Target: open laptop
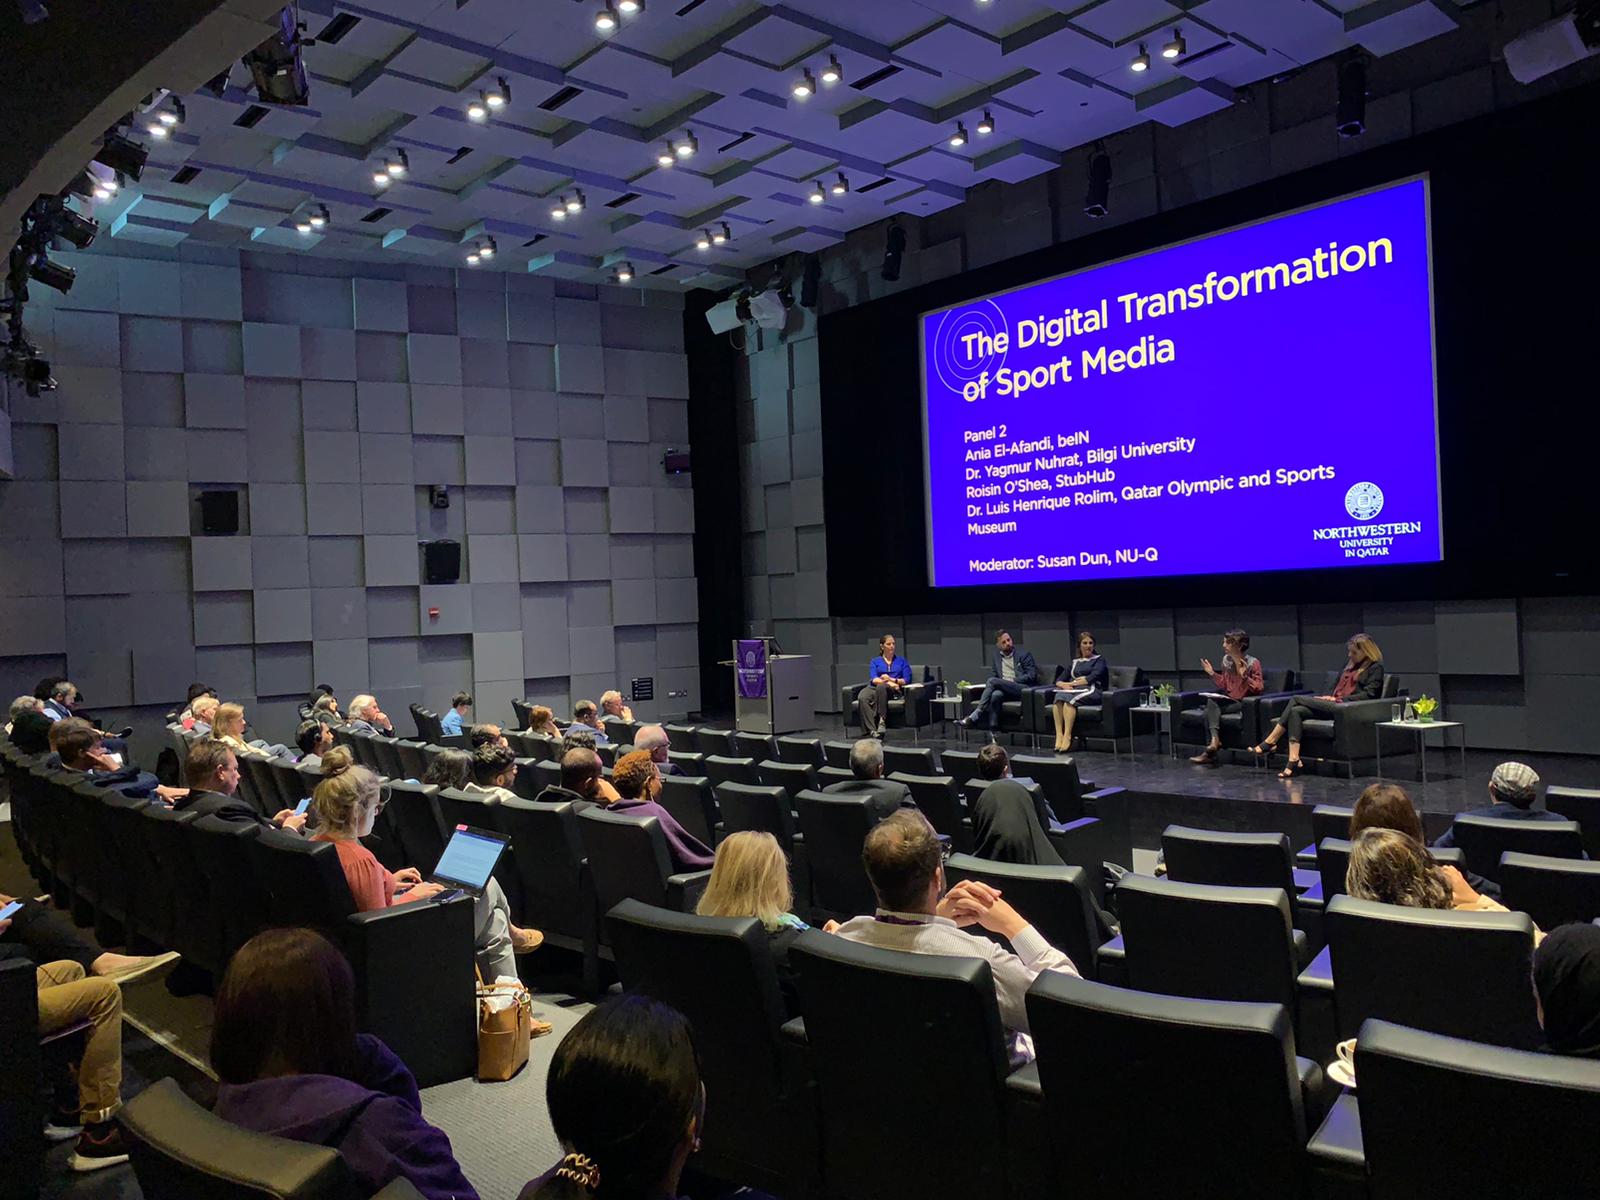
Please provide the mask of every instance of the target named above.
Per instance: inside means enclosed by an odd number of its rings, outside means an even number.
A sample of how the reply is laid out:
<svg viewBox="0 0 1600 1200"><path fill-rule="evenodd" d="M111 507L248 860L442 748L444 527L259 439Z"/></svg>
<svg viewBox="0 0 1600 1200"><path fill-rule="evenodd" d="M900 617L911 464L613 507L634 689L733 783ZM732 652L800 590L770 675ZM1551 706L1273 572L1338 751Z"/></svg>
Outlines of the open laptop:
<svg viewBox="0 0 1600 1200"><path fill-rule="evenodd" d="M481 896L491 877L494 869L510 840L507 835L462 824L456 826L448 843L430 877L430 881L475 898Z"/></svg>

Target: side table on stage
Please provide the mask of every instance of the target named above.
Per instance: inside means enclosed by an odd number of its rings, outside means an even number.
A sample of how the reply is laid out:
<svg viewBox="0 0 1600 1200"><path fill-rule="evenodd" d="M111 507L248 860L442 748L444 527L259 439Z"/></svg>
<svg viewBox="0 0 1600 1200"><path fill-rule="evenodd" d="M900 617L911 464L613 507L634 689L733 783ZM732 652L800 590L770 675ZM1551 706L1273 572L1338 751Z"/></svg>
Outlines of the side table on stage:
<svg viewBox="0 0 1600 1200"><path fill-rule="evenodd" d="M1130 753L1136 757L1136 714L1143 714L1152 716L1153 730L1156 737L1156 750L1159 755L1161 735L1166 732L1169 745L1169 754L1175 755L1175 746L1168 723L1171 717L1170 707L1165 703L1156 705L1144 704L1129 709L1130 735Z"/></svg>
<svg viewBox="0 0 1600 1200"><path fill-rule="evenodd" d="M946 723L957 722L958 737L961 743L965 745L966 737L966 727L959 725L960 712L962 701L959 696L946 696L933 699L931 703L933 709L938 715L941 722Z"/></svg>
<svg viewBox="0 0 1600 1200"><path fill-rule="evenodd" d="M1428 781L1426 766L1427 741L1426 733L1437 730L1441 732L1441 753L1450 749L1450 730L1459 730L1459 747L1461 758L1461 779L1467 779L1465 724L1457 721L1392 721L1377 722L1375 735L1376 759L1376 775L1382 779L1382 732L1386 729L1394 729L1414 734L1417 754L1420 763L1421 781L1425 789Z"/></svg>

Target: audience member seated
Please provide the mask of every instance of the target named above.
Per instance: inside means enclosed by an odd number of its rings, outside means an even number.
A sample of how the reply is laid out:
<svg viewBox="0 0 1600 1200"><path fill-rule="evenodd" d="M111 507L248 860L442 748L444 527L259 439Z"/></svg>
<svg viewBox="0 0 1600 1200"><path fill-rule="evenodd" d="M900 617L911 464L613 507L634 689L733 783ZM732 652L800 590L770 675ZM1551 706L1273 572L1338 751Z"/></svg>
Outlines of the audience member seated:
<svg viewBox="0 0 1600 1200"><path fill-rule="evenodd" d="M306 822L305 814L298 815L291 809L280 810L269 821L248 804L235 798L240 776L236 753L227 744L215 739L199 739L190 747L184 766L184 781L188 786L187 794L174 800L175 811L195 812L197 816L212 815L231 823L251 823L274 826L289 832L302 832Z"/></svg>
<svg viewBox="0 0 1600 1200"><path fill-rule="evenodd" d="M1221 696L1207 696L1205 708L1205 722L1208 734L1207 744L1200 754L1191 758L1190 762L1212 766L1218 765L1218 754L1221 748L1221 723L1223 714L1239 711L1245 698L1262 694L1264 687L1264 678L1260 661L1247 653L1250 641L1247 631L1235 629L1224 633L1222 641L1223 657L1220 670L1216 670L1209 659L1202 658L1201 667L1211 678Z"/></svg>
<svg viewBox="0 0 1600 1200"><path fill-rule="evenodd" d="M5 732L9 737L14 722L19 715L26 712L42 713L42 702L30 695L17 697L10 705L8 718L5 728Z"/></svg>
<svg viewBox="0 0 1600 1200"><path fill-rule="evenodd" d="M1405 789L1397 784L1375 783L1364 789L1353 807L1348 837L1353 840L1363 829L1372 828L1392 829L1410 836L1420 844L1427 844L1420 817ZM1500 894L1499 885L1478 875L1463 871L1453 865L1438 864L1453 889L1461 878L1471 891L1497 898Z"/></svg>
<svg viewBox="0 0 1600 1200"><path fill-rule="evenodd" d="M441 718L441 729L445 736L460 736L463 731L463 722L467 713L473 706L473 698L470 693L462 691L455 694L452 698L450 708Z"/></svg>
<svg viewBox="0 0 1600 1200"><path fill-rule="evenodd" d="M319 829L313 840L331 842L335 847L357 910L363 912L436 897L446 890L441 884L423 881L419 870L409 867L391 874L359 841L370 834L384 802L378 777L367 768L355 764L347 746L336 746L323 758L324 777L312 796ZM489 983L503 976L518 978L514 955L531 952L544 942L540 931L522 929L512 924L507 900L497 881L491 878L482 895L475 899L475 947L479 970Z"/></svg>
<svg viewBox="0 0 1600 1200"><path fill-rule="evenodd" d="M247 741L245 714L243 707L235 703L224 703L217 708L211 733L212 738L229 746L237 754L261 757L275 757L287 754L287 749L281 745L269 744L259 739Z"/></svg>
<svg viewBox="0 0 1600 1200"><path fill-rule="evenodd" d="M562 739L563 751L579 748L595 749L598 743L594 730L588 726L575 723L562 733Z"/></svg>
<svg viewBox="0 0 1600 1200"><path fill-rule="evenodd" d="M42 705L42 711L53 721L63 719L72 716L79 702L79 694L74 684L66 680L61 680L53 683Z"/></svg>
<svg viewBox="0 0 1600 1200"><path fill-rule="evenodd" d="M459 790L465 790L472 781L473 755L463 750L447 748L436 755L429 763L421 782L428 785Z"/></svg>
<svg viewBox="0 0 1600 1200"><path fill-rule="evenodd" d="M600 702L600 716L602 723L609 721L624 721L631 722L634 718L631 708L624 704L620 691L608 690L601 695Z"/></svg>
<svg viewBox="0 0 1600 1200"><path fill-rule="evenodd" d="M325 699L333 710L337 710L333 689L330 684L320 683L315 685L305 701L298 706L298 713L301 720L315 719L319 711L328 711L323 705Z"/></svg>
<svg viewBox="0 0 1600 1200"><path fill-rule="evenodd" d="M511 789L517 774L518 768L514 752L507 745L490 743L480 746L473 752L471 768L472 781L462 790L483 795L485 803L496 804L516 797Z"/></svg>
<svg viewBox="0 0 1600 1200"><path fill-rule="evenodd" d="M212 724L220 704L218 697L209 693L194 700L190 707L192 721L188 728L201 737L209 736L212 732Z"/></svg>
<svg viewBox="0 0 1600 1200"><path fill-rule="evenodd" d="M791 911L793 901L788 861L773 834L762 831L742 831L729 834L716 849L710 880L695 909L698 915L713 917L751 917L759 920L768 936L769 948L790 1018L800 1014L797 980L786 959L789 946L809 926Z"/></svg>
<svg viewBox="0 0 1600 1200"><path fill-rule="evenodd" d="M1351 897L1409 907L1461 911L1507 911L1503 905L1474 891L1458 871L1436 864L1425 847L1412 836L1390 829L1368 827L1353 837L1345 889Z"/></svg>
<svg viewBox="0 0 1600 1200"><path fill-rule="evenodd" d="M468 732L470 746L475 750L487 745L494 745L505 747L509 744L500 726L492 723L470 725Z"/></svg>
<svg viewBox="0 0 1600 1200"><path fill-rule="evenodd" d="M367 694L362 694L353 698L350 704L347 724L352 731L373 733L390 737L395 736L395 730L389 717L381 710L375 697Z"/></svg>
<svg viewBox="0 0 1600 1200"><path fill-rule="evenodd" d="M42 710L34 709L14 713L8 737L12 743L26 755L41 755L49 752L49 735L54 722Z"/></svg>
<svg viewBox="0 0 1600 1200"><path fill-rule="evenodd" d="M331 693L319 697L313 705L313 718L330 725L340 725L346 723L346 718L339 710L336 699Z"/></svg>
<svg viewBox="0 0 1600 1200"><path fill-rule="evenodd" d="M977 755L977 776L987 781L1009 780L1013 778L1009 755L1005 748L997 743L990 743L980 748ZM1035 794L1030 791L1038 821L1046 830L1056 827L1059 823L1052 808L1044 798L1042 792Z"/></svg>
<svg viewBox="0 0 1600 1200"><path fill-rule="evenodd" d="M642 995L620 995L607 1000L583 1017L555 1049L544 1089L547 1109L564 1157L547 1172L524 1187L517 1200L675 1200L686 1161L699 1145L706 1101L689 1024L676 1010Z"/></svg>
<svg viewBox="0 0 1600 1200"><path fill-rule="evenodd" d="M1026 865L1055 866L1065 865L1041 824L1034 796L1017 780L1001 777L987 785L972 806L973 856L993 861Z"/></svg>
<svg viewBox="0 0 1600 1200"><path fill-rule="evenodd" d="M1367 633L1357 633L1347 641L1347 662L1337 680L1332 694L1312 697L1298 696L1292 699L1262 742L1251 748L1253 754L1269 755L1284 736L1288 737L1288 761L1279 778L1293 778L1305 771L1300 755L1303 721L1330 717L1336 713L1340 704L1353 701L1378 699L1382 696L1385 674L1380 649Z"/></svg>
<svg viewBox="0 0 1600 1200"><path fill-rule="evenodd" d="M1555 821L1567 819L1559 814L1532 807L1538 799L1539 775L1524 763L1512 761L1499 764L1492 773L1488 787L1490 803L1488 807L1469 810L1463 815L1483 816L1509 820ZM1454 846L1454 828L1437 838L1435 845L1441 848Z"/></svg>
<svg viewBox="0 0 1600 1200"><path fill-rule="evenodd" d="M334 745L331 723L312 718L301 722L296 730L295 741L300 753L296 761L299 765L315 769L320 768L321 756Z"/></svg>
<svg viewBox="0 0 1600 1200"><path fill-rule="evenodd" d="M635 736L634 749L648 752L661 775L681 775L685 773L681 767L670 760L670 749L669 738L663 727L658 724L642 726Z"/></svg>
<svg viewBox="0 0 1600 1200"><path fill-rule="evenodd" d="M572 802L579 813L590 804L609 805L621 799L611 782L603 777L603 765L593 747L574 746L566 751L560 759L561 782L559 786L548 786L539 793L538 800L547 803Z"/></svg>
<svg viewBox="0 0 1600 1200"><path fill-rule="evenodd" d="M853 779L831 784L822 789L825 793L863 796L868 800L875 819L880 820L903 807L912 808L916 806L907 785L884 778L885 768L882 743L875 738L867 737L858 740L853 744L849 758Z"/></svg>
<svg viewBox="0 0 1600 1200"><path fill-rule="evenodd" d="M655 801L661 790L660 777L649 754L643 751L633 751L621 757L615 765L611 782L619 798L608 803L610 811L657 817L665 837L674 873L687 873L711 867L714 861L714 853L685 830L668 811Z"/></svg>
<svg viewBox="0 0 1600 1200"><path fill-rule="evenodd" d="M876 915L855 917L831 930L839 935L872 946L918 953L984 959L990 964L1002 1023L1011 1035L1011 1059L1017 1065L1031 1060L1033 1054L1025 1002L1026 991L1043 969L1078 974L1070 958L1053 947L994 889L979 881L967 880L946 891L943 870L943 849L936 833L920 811L903 810L886 817L867 834L862 858L878 904ZM1011 953L989 939L962 931L973 923L1003 936L1013 948Z"/></svg>
<svg viewBox="0 0 1600 1200"><path fill-rule="evenodd" d="M589 700L580 700L574 707L574 718L573 729L580 726L592 731L596 744L605 744L609 742L609 737L599 718L597 708L594 702Z"/></svg>
<svg viewBox="0 0 1600 1200"><path fill-rule="evenodd" d="M22 906L8 921L0 924L0 960L24 958L39 966L54 962L66 961L81 967L86 976L104 977L120 983L139 978L177 958L177 953L169 951L151 956L129 956L106 951L94 941L92 934L77 927L69 917L35 900L0 893L0 909L17 902Z"/></svg>
<svg viewBox="0 0 1600 1200"><path fill-rule="evenodd" d="M158 796L169 804L184 795L184 789L161 786L155 775L142 771L134 764L121 765L106 754L102 741L102 733L87 720L73 717L59 720L50 727L49 740L64 769L82 773L96 785L131 797L146 798Z"/></svg>
<svg viewBox="0 0 1600 1200"><path fill-rule="evenodd" d="M219 698L219 692L211 685L197 681L188 686L184 708L177 714L175 723L187 730L193 728L195 722L194 703L203 697Z"/></svg>
<svg viewBox="0 0 1600 1200"><path fill-rule="evenodd" d="M427 1200L477 1200L454 1157L448 1137L423 1117L417 1085L409 1070L378 1037L357 1032L353 975L344 955L321 935L308 929L274 929L256 935L235 954L216 996L209 1058L219 1080L215 1113L245 1129L337 1150L364 1194L373 1194L397 1178L407 1179Z"/></svg>
<svg viewBox="0 0 1600 1200"><path fill-rule="evenodd" d="M555 737L561 737L561 731L555 722L553 712L548 706L540 705L534 705L530 711L530 720L527 732L531 734Z"/></svg>
<svg viewBox="0 0 1600 1200"><path fill-rule="evenodd" d="M1563 925L1551 931L1534 954L1533 973L1539 1016L1550 1053L1600 1060L1600 929L1591 923Z"/></svg>

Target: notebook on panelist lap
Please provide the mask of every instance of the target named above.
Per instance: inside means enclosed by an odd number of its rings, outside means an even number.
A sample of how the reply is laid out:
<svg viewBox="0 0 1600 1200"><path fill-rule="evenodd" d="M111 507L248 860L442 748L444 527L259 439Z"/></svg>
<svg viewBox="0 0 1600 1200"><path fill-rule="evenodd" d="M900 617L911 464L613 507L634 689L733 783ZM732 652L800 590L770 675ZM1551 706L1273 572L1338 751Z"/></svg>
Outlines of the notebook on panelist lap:
<svg viewBox="0 0 1600 1200"><path fill-rule="evenodd" d="M430 881L475 897L481 896L489 881L495 868L509 841L509 836L463 824L456 826L448 843L430 877Z"/></svg>

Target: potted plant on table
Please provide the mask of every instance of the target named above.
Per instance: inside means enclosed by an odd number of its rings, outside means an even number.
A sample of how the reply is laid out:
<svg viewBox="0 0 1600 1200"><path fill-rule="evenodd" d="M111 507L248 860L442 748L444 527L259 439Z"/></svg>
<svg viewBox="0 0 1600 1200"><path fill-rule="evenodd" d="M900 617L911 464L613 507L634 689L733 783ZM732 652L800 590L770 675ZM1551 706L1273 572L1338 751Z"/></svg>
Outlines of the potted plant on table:
<svg viewBox="0 0 1600 1200"><path fill-rule="evenodd" d="M1414 702L1413 707L1416 721L1422 723L1434 722L1439 703L1437 699L1428 697L1424 694Z"/></svg>

